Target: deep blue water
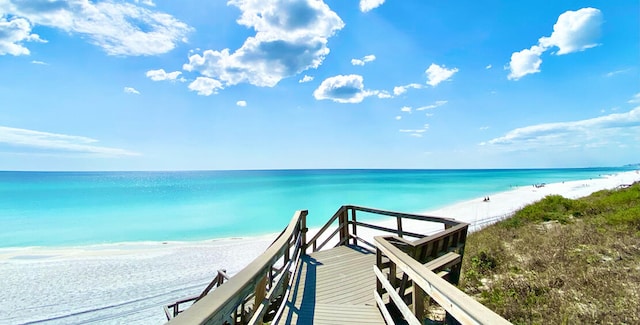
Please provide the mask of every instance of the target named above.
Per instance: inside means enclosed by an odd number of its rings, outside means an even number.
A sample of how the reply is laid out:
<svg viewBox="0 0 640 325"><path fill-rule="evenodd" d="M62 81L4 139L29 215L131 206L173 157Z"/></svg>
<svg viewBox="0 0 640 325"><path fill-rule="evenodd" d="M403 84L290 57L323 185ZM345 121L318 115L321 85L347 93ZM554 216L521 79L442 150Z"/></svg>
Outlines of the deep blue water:
<svg viewBox="0 0 640 325"><path fill-rule="evenodd" d="M465 200L507 190L515 186L593 178L629 169L621 168L586 168L580 169L459 170L302 170L151 172L0 172L0 247L31 246L65 246L137 241L199 240L212 238L255 235L280 231L288 222L296 210L309 209L309 226L321 226L342 204L352 204L406 212L422 212Z"/></svg>

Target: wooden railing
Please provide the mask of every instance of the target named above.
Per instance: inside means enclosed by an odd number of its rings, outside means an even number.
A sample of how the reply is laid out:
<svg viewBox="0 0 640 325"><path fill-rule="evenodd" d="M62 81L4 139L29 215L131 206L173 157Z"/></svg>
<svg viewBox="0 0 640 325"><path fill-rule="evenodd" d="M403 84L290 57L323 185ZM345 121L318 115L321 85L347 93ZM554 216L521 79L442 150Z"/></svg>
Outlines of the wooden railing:
<svg viewBox="0 0 640 325"><path fill-rule="evenodd" d="M427 235L406 230L403 226L405 224L404 220L416 220L424 222L438 223L444 226L444 229L461 224L460 222L447 218L436 217L390 211L350 205L346 205L339 208L338 210L320 230L309 240L308 247L314 252L323 249L327 244L331 243L337 246L347 244L363 244L374 250L376 249L375 245L358 235L358 227L371 229L396 235L401 238L408 237L418 239L426 237ZM396 219L396 228L389 228L374 224L365 222L358 220L357 212L366 213L391 217ZM333 225L336 229L330 230ZM338 234L337 242L335 238Z"/></svg>
<svg viewBox="0 0 640 325"><path fill-rule="evenodd" d="M376 275L377 289L373 294L387 323L393 324L393 319L387 308L388 304L394 304L409 324L422 324L424 316L424 302L428 295L445 309L451 323L459 322L465 324L509 324L505 320L460 291L453 285L458 283L465 242L469 225L452 219L394 212L350 205L341 207L307 243L306 210L296 212L289 224L267 250L241 271L222 285L212 283L191 307L181 312L178 306L180 302L165 309L170 324L261 324L268 321L281 312L292 283L292 274L297 268L301 255L306 254L308 249L315 252L327 247L336 247L342 245L366 245L370 251L377 253L377 261L373 268ZM439 224L443 228L431 235L418 233L406 228L408 219ZM358 217L357 212L396 218L395 229L364 222ZM375 244L358 234L358 228L367 228L390 234L386 237L378 236L373 239ZM172 307L175 318L168 317ZM208 291L215 286L219 286L210 293Z"/></svg>
<svg viewBox="0 0 640 325"><path fill-rule="evenodd" d="M225 281L230 279L225 270L222 269L217 271L217 275L203 291L200 295L190 297L179 300L174 303L164 306L165 314L169 321L187 308L194 303L198 301L208 294L213 289L222 285ZM180 307L186 305L188 306L182 308Z"/></svg>
<svg viewBox="0 0 640 325"><path fill-rule="evenodd" d="M395 246L400 237L375 237L377 248L377 261L373 268L376 278L376 289L374 296L387 323L394 323L387 304L394 304L408 324L416 325L423 324L425 307L424 302L427 297L433 300L446 311L446 324L512 324L507 321L454 286L458 282L464 245L460 245L457 241L465 236L467 224L461 224L436 235L432 238L426 238L410 243L408 252ZM423 263L423 259L430 259L427 263ZM398 274L402 274L402 280L398 279ZM405 295L405 291L410 291L411 295ZM384 300L385 295L388 301Z"/></svg>
<svg viewBox="0 0 640 325"><path fill-rule="evenodd" d="M282 305L279 301L285 296L291 272L295 267L306 244L306 222L307 210L302 210L295 213L290 223L267 250L223 285L205 295L196 303L170 320L167 324L261 324L267 313L274 313L276 308Z"/></svg>

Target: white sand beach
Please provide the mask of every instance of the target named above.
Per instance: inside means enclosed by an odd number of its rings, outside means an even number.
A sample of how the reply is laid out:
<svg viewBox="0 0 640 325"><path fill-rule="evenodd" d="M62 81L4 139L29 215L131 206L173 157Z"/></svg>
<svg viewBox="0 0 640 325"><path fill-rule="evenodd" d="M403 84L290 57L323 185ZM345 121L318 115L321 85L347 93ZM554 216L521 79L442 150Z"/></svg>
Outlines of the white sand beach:
<svg viewBox="0 0 640 325"><path fill-rule="evenodd" d="M212 240L193 243L178 242L156 243L128 243L55 249L39 248L0 249L0 301L4 307L0 309L0 324L17 324L35 322L44 322L48 324L89 323L130 324L160 324L165 322L162 306L178 299L200 293L219 270L225 268L229 274L235 274L263 251L276 238L273 234L258 237ZM473 230L507 216L518 209L551 194L557 194L570 198L586 196L594 192L640 181L640 172L632 171L595 179L548 184L542 187L526 186L500 193L486 193L490 200L486 203L482 197L424 213L428 215L453 218L470 223ZM404 228L416 232L434 231L438 229L425 229L422 225L407 223ZM379 223L393 228L396 224L394 219ZM361 234L369 238L376 233L368 231Z"/></svg>

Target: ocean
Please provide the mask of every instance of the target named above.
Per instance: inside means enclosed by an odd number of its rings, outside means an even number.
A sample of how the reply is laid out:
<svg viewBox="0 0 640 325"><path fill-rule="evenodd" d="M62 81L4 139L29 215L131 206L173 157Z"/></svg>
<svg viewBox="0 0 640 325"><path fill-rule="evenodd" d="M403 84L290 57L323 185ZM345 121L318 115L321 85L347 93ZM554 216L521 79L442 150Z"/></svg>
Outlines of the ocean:
<svg viewBox="0 0 640 325"><path fill-rule="evenodd" d="M553 169L453 170L287 170L144 172L0 172L0 247L28 247L33 246L56 247L147 241L192 241L216 238L245 237L277 232L284 228L296 210L309 209L308 223L309 227L320 226L342 205L351 204L405 212L424 212L469 199L486 196L518 186L593 178L631 169L620 167L605 168Z"/></svg>

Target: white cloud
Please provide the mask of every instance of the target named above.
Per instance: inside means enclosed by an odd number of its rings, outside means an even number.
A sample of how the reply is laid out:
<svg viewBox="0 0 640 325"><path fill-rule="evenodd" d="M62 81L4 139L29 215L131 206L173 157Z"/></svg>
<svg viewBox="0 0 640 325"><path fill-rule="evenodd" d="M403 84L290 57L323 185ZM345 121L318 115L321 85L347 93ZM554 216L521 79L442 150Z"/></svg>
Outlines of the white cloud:
<svg viewBox="0 0 640 325"><path fill-rule="evenodd" d="M417 108L416 111L420 111L424 110L433 109L439 107L449 102L445 100L440 100L438 101L437 101L433 104Z"/></svg>
<svg viewBox="0 0 640 325"><path fill-rule="evenodd" d="M400 129L399 132L404 133L409 133L410 136L415 137L422 137L425 132L430 128L429 124L424 124L423 128L419 129Z"/></svg>
<svg viewBox="0 0 640 325"><path fill-rule="evenodd" d="M136 3L140 3L151 7L155 7L155 3L151 0L136 0L134 2Z"/></svg>
<svg viewBox="0 0 640 325"><path fill-rule="evenodd" d="M499 145L522 149L526 148L555 146L570 147L586 147L595 142L605 145L613 143L620 139L630 138L639 134L640 128L640 106L626 113L617 113L589 119L576 121L540 124L515 129L500 137L481 143L481 145Z"/></svg>
<svg viewBox="0 0 640 325"><path fill-rule="evenodd" d="M236 104L237 106L241 107L245 107L247 106L247 102L243 100L239 100L241 101L237 101Z"/></svg>
<svg viewBox="0 0 640 325"><path fill-rule="evenodd" d="M402 112L410 113L412 112L412 108L408 106L403 106L401 109Z"/></svg>
<svg viewBox="0 0 640 325"><path fill-rule="evenodd" d="M492 67L492 65L490 64L486 66L485 69L491 69Z"/></svg>
<svg viewBox="0 0 640 325"><path fill-rule="evenodd" d="M403 117L399 115L394 118L397 120L401 120L402 118Z"/></svg>
<svg viewBox="0 0 640 325"><path fill-rule="evenodd" d="M383 91L385 90L380 91L376 90L377 91L373 91L373 92L378 98L383 99L393 98L393 96L387 91Z"/></svg>
<svg viewBox="0 0 640 325"><path fill-rule="evenodd" d="M600 27L603 21L601 11L594 8L583 8L576 11L567 11L561 14L553 27L554 31L550 37L543 37L539 39L539 44L545 48L558 47L557 55L561 55L585 50L599 45L594 41L600 35Z"/></svg>
<svg viewBox="0 0 640 325"><path fill-rule="evenodd" d="M447 69L443 64L442 66L432 63L429 67L425 72L428 78L427 83L428 84L435 87L440 83L444 81L449 80L455 73L459 71L457 68Z"/></svg>
<svg viewBox="0 0 640 325"><path fill-rule="evenodd" d="M5 0L0 2L0 11L28 22L30 26L40 25L60 29L66 32L80 34L84 36L92 43L102 48L107 54L128 56L143 55L153 55L165 53L173 49L181 42L186 42L186 36L192 29L187 25L168 14L150 10L131 3L115 2L111 1L95 2L87 0L63 1L31 1ZM149 1L141 1L148 4Z"/></svg>
<svg viewBox="0 0 640 325"><path fill-rule="evenodd" d="M327 46L328 39L344 26L343 20L322 1L310 0L298 1L276 0L230 0L228 3L237 7L243 12L237 22L256 31L255 36L247 38L241 48L231 53L229 49L217 50L206 50L201 54L195 54L189 57L189 62L183 66L183 70L199 72L205 76L218 79L226 86L244 82L263 87L273 87L282 79L321 65L329 50Z"/></svg>
<svg viewBox="0 0 640 325"><path fill-rule="evenodd" d="M355 66L364 66L366 63L374 61L376 59L375 55L367 55L360 59L353 59L351 60L351 64Z"/></svg>
<svg viewBox="0 0 640 325"><path fill-rule="evenodd" d="M304 75L304 77L297 82L302 83L304 83L309 82L313 80L314 80L314 76Z"/></svg>
<svg viewBox="0 0 640 325"><path fill-rule="evenodd" d="M519 52L515 52L512 54L508 69L510 70L510 74L508 76L508 80L517 80L526 75L529 74L540 72L539 68L542 62L540 57L545 50L545 49L539 46L533 46L529 49L525 49Z"/></svg>
<svg viewBox="0 0 640 325"><path fill-rule="evenodd" d="M139 95L140 93L139 91L132 87L124 87L124 92L130 94L134 94Z"/></svg>
<svg viewBox="0 0 640 325"><path fill-rule="evenodd" d="M406 92L409 88L418 89L422 88L422 85L416 83L412 83L404 86L398 86L394 87L393 92L396 96L400 95Z"/></svg>
<svg viewBox="0 0 640 325"><path fill-rule="evenodd" d="M195 81L191 82L188 87L192 91L196 91L198 95L208 96L212 94L217 94L217 91L224 88L221 82L217 80L211 78L205 77L197 77Z"/></svg>
<svg viewBox="0 0 640 325"><path fill-rule="evenodd" d="M638 93L634 95L628 102L628 103L632 104L636 104L640 103L640 93Z"/></svg>
<svg viewBox="0 0 640 325"><path fill-rule="evenodd" d="M11 146L33 148L58 151L82 153L87 154L107 156L135 156L140 154L133 152L122 149L105 147L94 145L99 141L94 139L86 137L44 132L32 130L8 127L0 126L0 142Z"/></svg>
<svg viewBox="0 0 640 325"><path fill-rule="evenodd" d="M489 129L489 126L483 126L478 129L482 131Z"/></svg>
<svg viewBox="0 0 640 325"><path fill-rule="evenodd" d="M37 60L32 60L31 62L32 64L43 65L49 65L46 62Z"/></svg>
<svg viewBox="0 0 640 325"><path fill-rule="evenodd" d="M366 97L377 94L375 92L364 90L363 76L351 74L353 75L339 75L325 79L313 93L314 97L318 100L329 99L335 102L344 103L360 103Z"/></svg>
<svg viewBox="0 0 640 325"><path fill-rule="evenodd" d="M378 7L383 4L386 0L360 0L359 6L362 13L363 12L367 12Z"/></svg>
<svg viewBox="0 0 640 325"><path fill-rule="evenodd" d="M160 70L150 70L146 72L146 77L147 77L154 81L161 81L168 80L173 81L178 80L177 78L183 73L179 71L176 71L168 73L163 69L158 69ZM184 81L183 77L179 80Z"/></svg>
<svg viewBox="0 0 640 325"><path fill-rule="evenodd" d="M630 71L632 69L623 69L621 70L617 70L609 72L604 76L608 77L612 77L616 75L626 73Z"/></svg>
<svg viewBox="0 0 640 325"><path fill-rule="evenodd" d="M567 11L561 14L553 27L554 31L550 37L542 37L538 40L538 44L518 52L513 52L508 68L510 72L507 79L512 80L517 80L526 75L540 72L541 56L544 52L554 47L559 48L555 55L561 55L585 50L599 45L595 41L600 33L600 27L602 23L602 15L600 10L593 8L583 8L576 11Z"/></svg>
<svg viewBox="0 0 640 325"><path fill-rule="evenodd" d="M3 14L0 18L0 55L4 55L9 54L14 56L25 55L29 55L30 53L29 49L22 45L23 42L47 42L41 39L38 34L31 33L32 26L28 20L14 17L7 19ZM0 2L0 12L2 12L2 6Z"/></svg>

